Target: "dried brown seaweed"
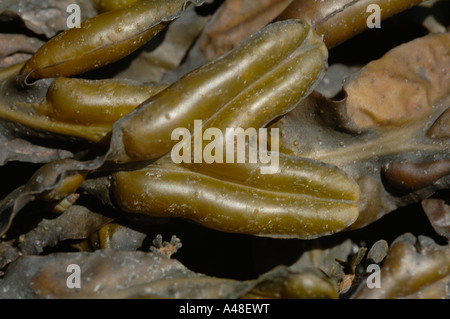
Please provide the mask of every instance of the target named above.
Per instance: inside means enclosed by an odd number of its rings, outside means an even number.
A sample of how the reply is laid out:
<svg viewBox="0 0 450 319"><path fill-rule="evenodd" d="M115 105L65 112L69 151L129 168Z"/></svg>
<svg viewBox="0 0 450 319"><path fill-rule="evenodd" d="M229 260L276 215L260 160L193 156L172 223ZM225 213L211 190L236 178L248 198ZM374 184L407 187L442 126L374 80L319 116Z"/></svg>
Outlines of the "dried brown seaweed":
<svg viewBox="0 0 450 319"><path fill-rule="evenodd" d="M210 277L190 271L177 261L169 258L162 254L105 249L90 253L62 253L45 256L30 256L21 258L9 267L4 279L0 283L0 298L238 298L242 297L249 298L263 297L268 298L336 298L335 284L318 271L311 270L298 273L283 267L279 267L255 280L242 282L234 280ZM82 275L79 289L72 289L67 286L70 274L66 271L70 265L78 265Z"/></svg>
<svg viewBox="0 0 450 319"><path fill-rule="evenodd" d="M438 189L447 189L449 185L449 139L429 138L429 130L445 129L446 121L442 119L448 108L447 86L441 83L448 83L448 72L436 73L438 85L433 85L427 81L421 82L404 80L406 75L391 73L390 77L392 81L404 81L407 91L411 81L417 84L415 104L419 98L427 103L420 103L421 109L415 113L408 95L404 98L400 95L388 96L382 79L386 70L392 70L392 59L407 61L410 54L421 57L411 62L410 67L425 74L439 68L444 69L449 66L446 41L439 41L435 44L444 51L426 59L427 54L414 49L416 46L430 47L427 41L434 41L435 35L430 35L423 40L419 39L395 49L377 62L372 62L369 66L348 81L346 87L346 98L338 102L327 99L319 94L313 94L293 111L282 117L271 126L279 128L282 133L281 148L284 152L323 161L336 165L354 177L362 191L359 220L350 227L353 229L364 226L396 208L430 196ZM390 115L379 108L383 105L391 105L390 118L369 127L360 120L366 115L363 110L359 113L348 111L357 109L358 105L366 105L365 98L372 101L376 99L375 95L380 96L384 101L369 109L375 114ZM441 93L427 93L427 87L436 92L442 89ZM401 85L396 85L401 93L405 90ZM438 35L446 40L449 34ZM396 121L393 117L402 118ZM359 84L367 81L365 85ZM376 83L380 83L379 89Z"/></svg>
<svg viewBox="0 0 450 319"><path fill-rule="evenodd" d="M450 281L449 270L450 272L450 247L437 245L432 239L425 236L420 236L416 239L412 234L408 233L396 239L392 244L388 255L381 269L380 276L381 284L379 289L370 289L369 287L362 285L360 290L355 294L354 298L364 298L369 299L380 298L384 299L391 298L449 298L448 286Z"/></svg>
<svg viewBox="0 0 450 319"><path fill-rule="evenodd" d="M0 5L0 20L7 20L18 17L23 21L26 27L37 34L43 34L48 38L49 38L55 35L60 31L68 29L67 22L70 12L68 14L67 10L68 6L74 4L80 7L81 21L94 16L98 13L90 0L61 0L57 1L47 0L4 0Z"/></svg>

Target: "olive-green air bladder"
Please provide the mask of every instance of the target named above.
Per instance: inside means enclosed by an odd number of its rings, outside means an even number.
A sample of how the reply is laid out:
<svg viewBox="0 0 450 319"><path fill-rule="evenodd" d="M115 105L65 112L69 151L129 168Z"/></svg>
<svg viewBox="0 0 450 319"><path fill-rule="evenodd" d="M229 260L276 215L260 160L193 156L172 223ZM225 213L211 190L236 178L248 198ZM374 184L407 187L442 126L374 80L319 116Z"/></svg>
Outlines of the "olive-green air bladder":
<svg viewBox="0 0 450 319"><path fill-rule="evenodd" d="M171 132L178 127L185 127L192 131L194 120L205 120L203 129L216 127L220 130L235 128L263 127L274 118L287 112L311 92L326 70L327 50L320 38L304 23L294 20L269 25L226 55L192 72L150 99L115 124L112 138L114 146L121 146L112 156L118 162L157 159L154 163L141 170L117 172L113 174L112 192L118 205L126 212L144 214L160 217L180 217L192 220L207 227L222 231L280 238L313 238L338 232L350 226L358 217L359 187L353 179L334 166L311 160L274 152L270 155L278 156L279 168L275 174L261 174L262 163L174 163L171 158L170 151L176 141L171 141Z"/></svg>
<svg viewBox="0 0 450 319"><path fill-rule="evenodd" d="M144 84L128 80L89 80L69 78L58 78L50 86L45 100L35 107L38 113L42 115L48 116L54 120L61 121L67 123L74 123L88 126L103 125L111 127L113 123L134 109L144 101L166 88L167 84L155 82Z"/></svg>
<svg viewBox="0 0 450 319"><path fill-rule="evenodd" d="M278 20L291 19L300 19L305 21L311 25L318 34L322 36L326 45L330 49L346 41L369 28L369 22L373 22L374 13L379 10L379 14L380 22L413 6L425 1L426 0L330 0L326 1L310 0L293 0L281 15L277 17Z"/></svg>
<svg viewBox="0 0 450 319"><path fill-rule="evenodd" d="M162 217L182 217L220 231L284 238L313 238L330 234L346 229L357 219L360 191L356 182L336 167L316 161L275 152L268 152L277 158L278 170L273 174L261 174L262 163L186 163L174 164L171 158L171 150L178 141L172 140L173 130L186 127L194 136L194 120L204 120L204 129L215 128L225 132L227 128L264 128L270 121L294 108L298 102L310 93L326 71L328 52L322 41L306 23L294 19L271 24L222 57L195 70L166 88L162 85L146 86L124 81L110 80L97 81L60 78L52 83L44 100L32 105L32 123L43 122L42 129L48 124L47 130L86 138L97 142L112 130L110 151L106 159L120 163L153 160L152 164L141 170L116 172L112 174L112 193L118 206L126 212ZM65 62L54 68L31 68L27 75L38 77L35 69L54 76ZM84 176L68 181L60 193L70 192ZM73 70L76 60L66 62L66 68ZM51 197L60 197L57 190ZM27 70L28 62L22 70Z"/></svg>
<svg viewBox="0 0 450 319"><path fill-rule="evenodd" d="M106 141L114 122L150 97L163 89L166 85L153 83L143 84L121 80L82 80L58 77L69 76L88 71L115 61L127 55L148 41L168 23L181 15L189 4L201 5L204 0L141 0L133 4L129 1L117 2L122 8L99 15L82 23L81 27L68 30L58 35L47 42L25 63L2 70L0 77L3 82L1 89L17 91L19 96L14 98L6 93L4 101L0 106L0 118L25 125L34 129L69 136L74 136L94 142ZM31 91L13 84L24 77L28 80L37 80L43 78L57 78L50 87L46 97L39 103L34 100L31 104L26 97Z"/></svg>
<svg viewBox="0 0 450 319"><path fill-rule="evenodd" d="M0 118L25 125L34 129L63 135L76 137L93 142L99 142L105 139L111 131L113 123L120 119L123 115L127 114L143 102L165 88L168 84L152 82L143 84L134 81L106 79L102 80L89 80L69 78L58 78L50 85L45 96L38 102L27 103L26 96L14 100L10 97L6 97L6 101L11 100L12 108L6 103L0 105ZM12 73L8 78L14 78L16 74Z"/></svg>
<svg viewBox="0 0 450 319"><path fill-rule="evenodd" d="M203 120L216 119L210 124L217 126L222 121L221 127L235 127L252 123L248 127L262 127L277 116L284 114L295 105L302 96L306 96L319 78L324 74L327 64L327 51L321 40L306 23L294 19L269 25L220 58L205 65L191 72L152 98L148 100L130 114L116 123L113 131L116 150L114 160L118 162L155 159L169 152L176 143L171 138L174 128L186 128L192 132L194 128L194 120ZM222 112L219 117L215 114Z"/></svg>
<svg viewBox="0 0 450 319"><path fill-rule="evenodd" d="M346 188L343 193L353 190L352 194L343 195L340 199L329 198L326 194L309 195L300 188L293 192L286 191L289 187L289 180L284 180L282 175L274 175L282 189L271 189L263 182L253 185L240 181L229 181L189 170L180 166L158 165L153 164L143 170L114 173L112 189L115 199L122 210L129 213L145 214L157 217L179 217L189 219L206 227L225 232L237 233L278 238L293 238L310 239L335 233L349 227L358 218L358 207L359 189L356 183L342 175L337 178L339 185ZM330 167L327 172L335 176L341 174L338 170ZM301 170L303 166L299 165L294 169ZM338 188L331 186L331 192ZM318 179L325 176L317 175ZM331 176L328 181L334 181Z"/></svg>
<svg viewBox="0 0 450 319"><path fill-rule="evenodd" d="M205 0L141 0L131 5L106 12L82 22L80 28L72 28L56 36L43 45L30 59L21 70L21 74L26 77L27 82L43 78L49 78L75 75L112 63L128 55L150 40L158 33L171 21L179 17L189 4L201 5Z"/></svg>
<svg viewBox="0 0 450 319"><path fill-rule="evenodd" d="M93 0L95 8L99 11L102 12L110 11L124 8L131 5L135 4L138 0Z"/></svg>

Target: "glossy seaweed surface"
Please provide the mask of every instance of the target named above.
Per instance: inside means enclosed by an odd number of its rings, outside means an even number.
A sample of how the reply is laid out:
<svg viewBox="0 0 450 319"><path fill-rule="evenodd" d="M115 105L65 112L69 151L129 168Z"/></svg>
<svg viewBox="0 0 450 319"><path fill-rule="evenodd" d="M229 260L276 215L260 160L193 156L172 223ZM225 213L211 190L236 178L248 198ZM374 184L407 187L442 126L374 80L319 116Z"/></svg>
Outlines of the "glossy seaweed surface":
<svg viewBox="0 0 450 319"><path fill-rule="evenodd" d="M449 298L450 266L448 193L450 188L449 116L450 86L450 41L447 18L440 13L448 4L438 1L259 0L252 1L152 0L85 0L77 3L88 15L77 28L63 28L53 37L38 36L48 12L37 4L23 2L0 9L0 15L13 13L16 23L8 22L15 31L0 39L0 56L4 67L0 69L0 138L2 142L1 174L14 171L10 186L5 184L0 209L0 298L400 298ZM76 264L91 275L76 294L66 286L66 265ZM41 11L42 20L29 25L27 12ZM378 276L375 280L370 269L379 269ZM377 21L381 28L367 28ZM382 285L374 291L370 283Z"/></svg>

